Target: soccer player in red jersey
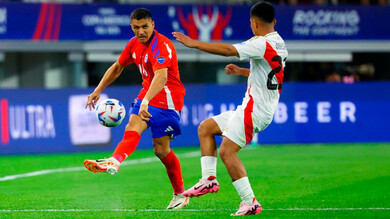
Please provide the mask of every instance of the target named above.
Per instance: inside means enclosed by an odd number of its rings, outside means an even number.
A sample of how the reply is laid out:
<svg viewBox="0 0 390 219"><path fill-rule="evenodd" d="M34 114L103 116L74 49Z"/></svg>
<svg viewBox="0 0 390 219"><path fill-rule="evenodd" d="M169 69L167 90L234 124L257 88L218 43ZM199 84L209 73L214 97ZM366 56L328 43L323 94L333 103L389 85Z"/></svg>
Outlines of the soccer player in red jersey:
<svg viewBox="0 0 390 219"><path fill-rule="evenodd" d="M177 54L174 46L168 38L154 30L155 23L149 10L141 8L134 10L131 14L131 27L135 35L128 43L121 54L119 58L107 71L94 91L88 97L86 105L89 109L94 108L100 97L101 92L117 78L118 78L126 66L135 63L138 67L143 79L142 85L143 87L134 102L132 108L129 122L126 126L124 136L109 159L88 160L84 161L84 166L89 170L93 172L107 172L115 175L119 169L120 163L126 159L135 150L143 132L150 127L152 132L154 152L165 166L174 191L173 198L167 209L179 209L184 207L189 204L189 199L183 195L184 188L180 164L179 160L170 148L170 141L173 137L181 134L180 125L180 112L183 106L185 91L183 84L181 82L178 69Z"/></svg>

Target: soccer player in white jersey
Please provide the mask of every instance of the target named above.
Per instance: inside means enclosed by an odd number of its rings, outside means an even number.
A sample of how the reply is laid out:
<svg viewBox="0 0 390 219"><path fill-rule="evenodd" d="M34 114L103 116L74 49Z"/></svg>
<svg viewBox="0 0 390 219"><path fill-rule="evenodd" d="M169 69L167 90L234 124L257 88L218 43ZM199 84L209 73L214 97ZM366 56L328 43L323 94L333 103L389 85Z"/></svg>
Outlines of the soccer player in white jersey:
<svg viewBox="0 0 390 219"><path fill-rule="evenodd" d="M242 75L248 77L247 90L242 103L235 111L228 111L203 121L198 128L198 134L200 142L202 155L201 159L202 177L196 185L183 193L183 195L191 197L217 192L220 188L216 178L216 172L217 150L215 136L222 135L223 139L220 147L219 154L227 169L234 186L242 200L239 209L231 216L256 214L260 213L262 208L256 199L248 179L246 170L236 154L252 140L254 134L263 130L270 124L277 106L282 88L283 72L288 53L284 41L274 29L276 22L274 15L274 8L270 3L261 2L252 6L250 13L250 24L254 37L242 43L233 45L201 42L190 38L182 33L174 32L173 35L176 39L187 47L194 48L210 53L225 56L236 56L242 59L250 59L250 69L242 68L232 64L226 65L225 72L230 75Z"/></svg>

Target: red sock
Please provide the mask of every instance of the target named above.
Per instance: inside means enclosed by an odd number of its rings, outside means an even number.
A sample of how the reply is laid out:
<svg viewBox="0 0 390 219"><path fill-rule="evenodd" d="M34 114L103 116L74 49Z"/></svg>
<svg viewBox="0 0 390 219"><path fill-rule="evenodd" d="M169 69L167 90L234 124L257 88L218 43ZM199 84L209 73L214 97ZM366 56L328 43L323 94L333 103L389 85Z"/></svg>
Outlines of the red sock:
<svg viewBox="0 0 390 219"><path fill-rule="evenodd" d="M122 141L118 144L112 156L114 158L120 162L121 162L126 159L129 155L133 153L136 148L141 137L136 131L125 131Z"/></svg>
<svg viewBox="0 0 390 219"><path fill-rule="evenodd" d="M179 160L178 159L172 150L171 150L169 154L162 159L161 160L164 165L165 165L167 172L169 178L175 194L180 194L184 192L184 185L182 177L181 169Z"/></svg>

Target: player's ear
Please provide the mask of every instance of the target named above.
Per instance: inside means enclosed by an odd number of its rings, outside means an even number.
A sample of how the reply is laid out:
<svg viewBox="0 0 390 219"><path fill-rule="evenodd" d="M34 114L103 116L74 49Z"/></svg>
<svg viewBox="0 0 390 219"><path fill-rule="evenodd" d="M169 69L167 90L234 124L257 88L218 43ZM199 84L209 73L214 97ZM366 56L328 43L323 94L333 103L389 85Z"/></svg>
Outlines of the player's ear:
<svg viewBox="0 0 390 219"><path fill-rule="evenodd" d="M276 18L275 20L274 18L273 25L275 26L277 22Z"/></svg>
<svg viewBox="0 0 390 219"><path fill-rule="evenodd" d="M155 24L155 23L152 19L152 26L154 30Z"/></svg>
<svg viewBox="0 0 390 219"><path fill-rule="evenodd" d="M255 21L255 26L257 30L259 28L261 24L260 25L260 20L258 19L253 20Z"/></svg>

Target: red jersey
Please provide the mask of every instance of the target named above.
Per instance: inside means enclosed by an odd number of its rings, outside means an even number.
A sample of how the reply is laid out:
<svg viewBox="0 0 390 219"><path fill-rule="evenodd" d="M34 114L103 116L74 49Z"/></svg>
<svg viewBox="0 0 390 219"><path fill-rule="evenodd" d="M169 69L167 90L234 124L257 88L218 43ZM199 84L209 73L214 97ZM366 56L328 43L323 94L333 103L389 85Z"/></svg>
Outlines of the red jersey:
<svg viewBox="0 0 390 219"><path fill-rule="evenodd" d="M184 87L180 80L176 50L172 42L168 38L154 30L153 34L148 42L144 44L140 43L138 39L134 37L130 40L122 52L118 60L120 65L125 66L135 63L138 67L143 79L142 85L143 87L137 97L142 100L146 94L154 77L154 72L159 69L168 68L168 79L164 87L155 97L150 100L149 105L160 108L166 109L181 110L183 106L185 91Z"/></svg>

